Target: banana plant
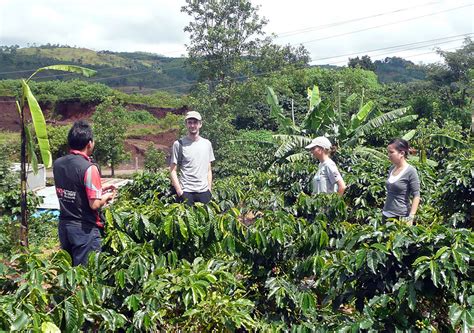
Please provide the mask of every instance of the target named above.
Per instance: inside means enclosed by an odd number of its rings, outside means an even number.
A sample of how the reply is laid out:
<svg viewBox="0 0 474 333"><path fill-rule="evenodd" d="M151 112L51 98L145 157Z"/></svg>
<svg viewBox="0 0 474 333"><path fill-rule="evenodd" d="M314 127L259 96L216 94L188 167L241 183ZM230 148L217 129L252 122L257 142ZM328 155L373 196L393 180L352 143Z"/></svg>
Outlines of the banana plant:
<svg viewBox="0 0 474 333"><path fill-rule="evenodd" d="M427 153L428 147L430 143L434 143L441 147L445 147L463 149L468 148L468 144L462 141L445 134L439 133L433 133L429 134L424 131L421 131L417 129L413 129L406 133L402 138L409 141L415 138L416 143L420 152L419 157L419 162L430 165L435 166L438 164L434 161L427 158Z"/></svg>
<svg viewBox="0 0 474 333"><path fill-rule="evenodd" d="M389 122L392 122L400 119L407 120L413 120L417 115L410 115L404 116L410 108L406 107L398 109L374 117L370 120L368 116L374 112L374 101L363 102L364 98L362 93L360 106L357 112L353 114L349 117L348 112L343 112L339 93L338 95L337 106L333 106L330 101L323 101L317 85L314 85L312 89L308 88L307 93L309 104L307 113L301 125L299 126L294 125L284 114L283 110L279 105L278 99L272 88L267 86L267 101L270 106L272 115L280 125L280 130L284 133L273 136L280 145L276 151L275 156L279 158L285 158L290 161L300 160L304 155L303 153L295 153L295 150L309 144L314 136L323 135L329 135L338 146L354 146L357 142L358 138L362 137L374 129L382 126ZM349 101L356 99L358 96L353 94L348 97Z"/></svg>
<svg viewBox="0 0 474 333"><path fill-rule="evenodd" d="M28 247L27 201L26 166L27 162L31 165L35 175L38 171L38 158L35 152L31 133L28 126L25 118L25 114L28 106L38 143L41 159L45 167L48 168L52 166L52 160L44 116L40 107L28 84L31 79L40 72L47 70L55 70L66 71L80 74L87 77L95 75L96 71L79 66L67 65L53 65L40 68L36 71L26 80L21 79L22 89L21 97L15 102L20 115L21 137L21 168L20 172L21 188L21 215L20 238L20 246Z"/></svg>

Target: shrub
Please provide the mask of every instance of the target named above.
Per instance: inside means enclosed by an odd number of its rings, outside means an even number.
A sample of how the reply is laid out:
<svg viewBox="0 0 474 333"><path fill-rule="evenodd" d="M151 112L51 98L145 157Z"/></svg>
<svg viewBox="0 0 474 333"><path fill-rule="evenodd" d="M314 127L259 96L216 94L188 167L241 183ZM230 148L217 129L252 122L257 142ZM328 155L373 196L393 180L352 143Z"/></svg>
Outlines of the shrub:
<svg viewBox="0 0 474 333"><path fill-rule="evenodd" d="M159 150L151 143L150 144L145 153L145 159L144 164L145 170L149 171L150 172L156 172L164 166L165 166L166 162L166 157L164 152Z"/></svg>

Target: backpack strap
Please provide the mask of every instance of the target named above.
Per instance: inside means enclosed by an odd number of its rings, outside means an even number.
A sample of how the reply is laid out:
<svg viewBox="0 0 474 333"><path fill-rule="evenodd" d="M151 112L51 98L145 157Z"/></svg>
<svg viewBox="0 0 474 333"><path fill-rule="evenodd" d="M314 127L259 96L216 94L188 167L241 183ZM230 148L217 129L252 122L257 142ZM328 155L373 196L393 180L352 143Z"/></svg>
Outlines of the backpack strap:
<svg viewBox="0 0 474 333"><path fill-rule="evenodd" d="M178 152L178 158L177 163L178 165L182 165L183 157L183 143L182 139L179 139L178 141L179 145Z"/></svg>

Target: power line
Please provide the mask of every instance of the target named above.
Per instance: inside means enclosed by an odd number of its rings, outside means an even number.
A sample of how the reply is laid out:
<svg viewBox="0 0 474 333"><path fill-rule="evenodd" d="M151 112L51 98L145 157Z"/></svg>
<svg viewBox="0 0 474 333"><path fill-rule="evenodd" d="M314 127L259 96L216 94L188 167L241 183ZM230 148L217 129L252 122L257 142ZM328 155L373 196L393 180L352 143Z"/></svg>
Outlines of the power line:
<svg viewBox="0 0 474 333"><path fill-rule="evenodd" d="M380 17L405 11L420 7L431 6L429 5L439 4L438 0L422 4L409 7L402 8L386 12L379 13L367 16L331 23L326 24L318 26L310 27L278 33L275 34L276 38L274 39L284 38L295 35L309 32L317 30L327 29L328 28L346 24L365 20L373 18ZM177 51L173 51L162 53L163 55L167 54L171 54L181 52L184 50L179 50Z"/></svg>
<svg viewBox="0 0 474 333"><path fill-rule="evenodd" d="M428 51L430 52L426 52L415 54L416 55L403 56L403 59L408 59L419 56L424 55L436 53L438 51ZM342 63L346 63L347 62L346 60L342 60L342 61L333 62L325 64L326 65L333 65ZM444 49L445 51L457 49L457 47L452 47L450 48ZM404 49L403 51L399 51L401 52L405 51ZM380 54L383 55L385 54Z"/></svg>
<svg viewBox="0 0 474 333"><path fill-rule="evenodd" d="M388 23L386 24L379 25L358 30L343 33L324 37L307 41L300 43L301 44L306 44L318 41L334 38L361 32L386 26L395 24L414 20L426 17L431 16L450 11L461 9L467 7L473 6L473 4L467 4L469 5L465 5L448 9L441 11L431 13L402 20Z"/></svg>
<svg viewBox="0 0 474 333"><path fill-rule="evenodd" d="M343 21L335 22L313 27L304 28L300 29L276 34L277 38L282 38L312 31L316 30L320 30L328 28L346 24L360 21L383 16L391 14L398 13L420 7L423 7L435 4L439 4L439 2L434 1L423 4L403 8L381 13L378 13L373 15L356 18Z"/></svg>
<svg viewBox="0 0 474 333"><path fill-rule="evenodd" d="M395 52L397 52L396 48L397 49L401 47L420 45L415 47L403 50L398 50L398 52L404 51L412 49L421 48L438 45L439 44L449 43L451 42L463 40L467 37L474 34L473 32L464 34L447 37L417 42L387 47L356 52L348 53L337 56L334 56L319 58L309 61L332 59L336 57L352 56L359 54L366 54L372 52L382 51L391 49ZM430 42L430 45L426 43ZM432 44L431 42L436 42Z"/></svg>

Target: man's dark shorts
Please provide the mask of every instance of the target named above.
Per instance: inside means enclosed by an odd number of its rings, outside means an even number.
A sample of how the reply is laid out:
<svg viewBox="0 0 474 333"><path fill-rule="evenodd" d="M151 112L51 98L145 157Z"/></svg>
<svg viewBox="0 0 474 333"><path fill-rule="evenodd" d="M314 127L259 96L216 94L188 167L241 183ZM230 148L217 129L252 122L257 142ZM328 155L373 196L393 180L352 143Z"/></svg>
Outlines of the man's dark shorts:
<svg viewBox="0 0 474 333"><path fill-rule="evenodd" d="M212 197L211 192L208 190L204 192L183 192L183 195L177 199L181 202L185 202L188 205L192 206L196 202L200 202L206 204L210 202Z"/></svg>
<svg viewBox="0 0 474 333"><path fill-rule="evenodd" d="M71 255L73 262L73 266L81 265L86 265L89 254L92 251L100 252L101 248L101 235L98 227L89 223L84 223L80 221L60 221L58 227L58 231L61 248L67 251Z"/></svg>

